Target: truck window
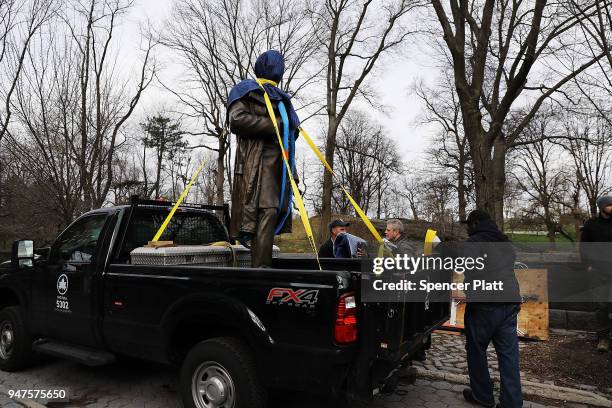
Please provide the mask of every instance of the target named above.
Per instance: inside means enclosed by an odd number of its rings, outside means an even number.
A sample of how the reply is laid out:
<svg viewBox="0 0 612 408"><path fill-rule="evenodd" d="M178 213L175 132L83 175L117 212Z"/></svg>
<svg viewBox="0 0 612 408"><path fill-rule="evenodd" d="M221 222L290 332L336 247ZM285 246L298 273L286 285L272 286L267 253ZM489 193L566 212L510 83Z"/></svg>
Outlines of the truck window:
<svg viewBox="0 0 612 408"><path fill-rule="evenodd" d="M229 237L225 228L221 222L214 214L203 211L190 211L186 212L177 212L162 235L160 240L171 241L178 245L204 245L220 241L227 241ZM167 211L140 209L131 218L122 249L118 257L117 262L128 262L131 250L146 245L154 236L166 217Z"/></svg>
<svg viewBox="0 0 612 408"><path fill-rule="evenodd" d="M73 263L89 263L94 260L98 239L106 221L107 214L96 214L80 219L69 227L58 239L53 248L51 259L55 261L63 261Z"/></svg>

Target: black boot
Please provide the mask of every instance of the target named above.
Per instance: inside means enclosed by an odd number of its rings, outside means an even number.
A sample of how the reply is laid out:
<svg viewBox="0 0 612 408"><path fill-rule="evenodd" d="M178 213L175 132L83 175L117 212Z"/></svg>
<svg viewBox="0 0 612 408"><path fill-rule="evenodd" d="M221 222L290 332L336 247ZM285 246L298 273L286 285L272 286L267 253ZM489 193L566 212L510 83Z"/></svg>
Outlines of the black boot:
<svg viewBox="0 0 612 408"><path fill-rule="evenodd" d="M600 337L598 341L597 350L602 353L609 352L610 348L610 341L608 337Z"/></svg>
<svg viewBox="0 0 612 408"><path fill-rule="evenodd" d="M236 239L243 246L248 249L251 249L253 237L254 237L254 233L241 231Z"/></svg>
<svg viewBox="0 0 612 408"><path fill-rule="evenodd" d="M495 403L489 404L484 403L478 400L474 397L471 388L467 388L463 390L463 395L465 400L470 403L484 407L489 408L495 408L496 404Z"/></svg>

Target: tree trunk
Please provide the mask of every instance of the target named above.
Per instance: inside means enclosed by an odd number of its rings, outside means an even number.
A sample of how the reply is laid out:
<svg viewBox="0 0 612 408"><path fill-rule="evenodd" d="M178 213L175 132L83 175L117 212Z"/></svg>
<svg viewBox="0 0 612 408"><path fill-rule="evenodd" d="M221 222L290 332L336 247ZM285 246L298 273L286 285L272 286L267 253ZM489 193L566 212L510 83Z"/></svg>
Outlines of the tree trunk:
<svg viewBox="0 0 612 408"><path fill-rule="evenodd" d="M493 213L490 214L502 232L504 229L504 221L503 216L505 187L506 185L506 171L505 167L506 161L506 146L504 138L501 135L496 137L494 144L493 161L492 165L493 171L492 176L493 190L492 201Z"/></svg>
<svg viewBox="0 0 612 408"><path fill-rule="evenodd" d="M556 240L555 235L556 237L556 226L552 218L550 211L550 207L547 202L543 204L544 216L544 220L547 230L547 235L549 242L554 244Z"/></svg>
<svg viewBox="0 0 612 408"><path fill-rule="evenodd" d="M470 144L472 157L474 168L474 183L476 198L476 205L477 209L486 211L497 224L502 231L503 229L503 204L505 184L505 159L506 151L505 142L502 136L498 135L493 138L487 134L481 128L476 131L478 133ZM466 132L471 132L473 128L480 128L480 123L471 129L466 126ZM493 142L489 142L492 138Z"/></svg>
<svg viewBox="0 0 612 408"><path fill-rule="evenodd" d="M163 157L163 153L160 151L158 152L157 163L156 177L155 188L155 195L154 199L158 199L159 197L160 186L161 170Z"/></svg>
<svg viewBox="0 0 612 408"><path fill-rule="evenodd" d="M419 218L418 211L416 205L415 205L412 203L410 204L411 208L411 212L412 210L414 220L417 220L418 222Z"/></svg>
<svg viewBox="0 0 612 408"><path fill-rule="evenodd" d="M598 215L598 209L596 203L597 198L595 197L588 197L590 214L591 214L591 217L597 217Z"/></svg>
<svg viewBox="0 0 612 408"><path fill-rule="evenodd" d="M150 195L148 183L148 177L146 167L146 146L143 142L143 150L142 169L143 173L144 191L145 198L149 199Z"/></svg>
<svg viewBox="0 0 612 408"><path fill-rule="evenodd" d="M224 195L225 173L225 148L226 142L224 136L220 136L218 139L218 153L217 164L216 187L216 205L224 205Z"/></svg>
<svg viewBox="0 0 612 408"><path fill-rule="evenodd" d="M458 215L460 220L466 220L466 211L467 201L466 197L465 176L465 166L462 162L459 166L459 170L457 175L458 187L457 192L458 190Z"/></svg>
<svg viewBox="0 0 612 408"><path fill-rule="evenodd" d="M333 182L332 174L328 171L324 171L323 180L323 184L322 201L320 226L318 236L318 243L321 244L328 238L328 233L327 226L331 220L331 206ZM334 156L336 144L336 138L337 130L336 119L334 115L328 115L328 128L325 151L325 158L333 170L334 162Z"/></svg>

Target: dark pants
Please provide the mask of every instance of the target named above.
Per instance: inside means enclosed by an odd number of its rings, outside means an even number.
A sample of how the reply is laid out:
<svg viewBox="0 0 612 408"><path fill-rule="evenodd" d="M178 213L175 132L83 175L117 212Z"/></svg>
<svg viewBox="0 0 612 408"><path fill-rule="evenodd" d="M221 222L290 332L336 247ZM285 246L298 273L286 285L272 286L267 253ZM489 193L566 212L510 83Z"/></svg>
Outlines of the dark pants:
<svg viewBox="0 0 612 408"><path fill-rule="evenodd" d="M612 311L612 278L610 275L611 266L595 268L590 272L591 285L594 291L593 295L596 301L596 331L599 338L608 337L612 328L612 321L609 316Z"/></svg>
<svg viewBox="0 0 612 408"><path fill-rule="evenodd" d="M493 384L490 378L487 357L487 349L492 340L497 354L501 381L500 403L502 408L521 408L523 403L520 379L519 354L517 331L517 316L521 306L514 304L510 305L502 304L496 305L486 304L468 303L465 314L465 325L467 358L471 389L475 398L482 403L491 405L495 403Z"/></svg>
<svg viewBox="0 0 612 408"><path fill-rule="evenodd" d="M596 330L598 338L604 338L609 337L612 327L612 320L609 315L612 313L612 303L608 302L597 302L596 317Z"/></svg>
<svg viewBox="0 0 612 408"><path fill-rule="evenodd" d="M263 209L258 209L256 230L252 245L251 258L252 267L270 267L272 264L272 257L274 237L274 230L276 226L277 216L277 208L265 208Z"/></svg>

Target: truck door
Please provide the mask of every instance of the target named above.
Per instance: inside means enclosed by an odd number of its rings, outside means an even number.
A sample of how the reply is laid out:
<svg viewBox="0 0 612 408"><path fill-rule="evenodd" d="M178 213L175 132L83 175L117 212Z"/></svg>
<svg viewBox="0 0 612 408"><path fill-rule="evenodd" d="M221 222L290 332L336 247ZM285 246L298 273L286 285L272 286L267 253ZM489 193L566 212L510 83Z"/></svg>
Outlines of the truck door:
<svg viewBox="0 0 612 408"><path fill-rule="evenodd" d="M97 299L96 292L96 273L98 266L104 263L105 253L101 248L106 224L109 217L108 213L95 213L90 215L83 216L67 228L59 237L52 247L49 259L48 276L46 283L47 288L46 307L47 335L51 338L83 345L95 346L96 312Z"/></svg>

